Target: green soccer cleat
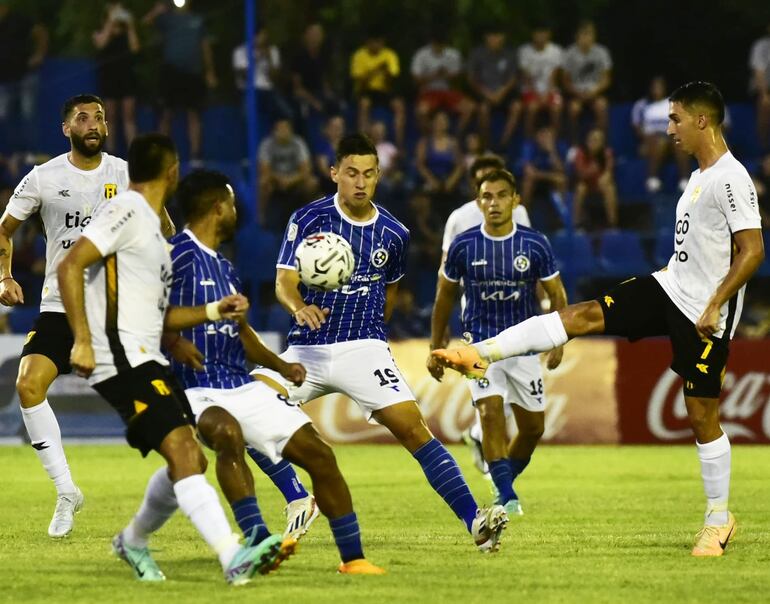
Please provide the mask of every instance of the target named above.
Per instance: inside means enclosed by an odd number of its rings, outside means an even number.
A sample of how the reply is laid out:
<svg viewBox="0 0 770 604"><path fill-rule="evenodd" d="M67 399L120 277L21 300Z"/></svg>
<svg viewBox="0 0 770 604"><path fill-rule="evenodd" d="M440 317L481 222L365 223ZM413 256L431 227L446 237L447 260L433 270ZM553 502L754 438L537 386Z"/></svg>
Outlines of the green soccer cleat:
<svg viewBox="0 0 770 604"><path fill-rule="evenodd" d="M512 516L523 516L523 510L520 501L517 499L511 499L503 506L509 518Z"/></svg>
<svg viewBox="0 0 770 604"><path fill-rule="evenodd" d="M265 574L278 568L281 563L293 554L297 546L297 541L290 537L284 538L280 535L271 535L255 545L251 545L251 539L247 539L245 543L237 552L225 571L225 578L229 584L236 586L247 584L256 573Z"/></svg>
<svg viewBox="0 0 770 604"><path fill-rule="evenodd" d="M135 548L130 546L126 543L122 532L113 538L112 545L112 550L115 555L126 562L132 569L137 579L141 581L154 582L165 581L166 577L160 569L152 557L148 548Z"/></svg>

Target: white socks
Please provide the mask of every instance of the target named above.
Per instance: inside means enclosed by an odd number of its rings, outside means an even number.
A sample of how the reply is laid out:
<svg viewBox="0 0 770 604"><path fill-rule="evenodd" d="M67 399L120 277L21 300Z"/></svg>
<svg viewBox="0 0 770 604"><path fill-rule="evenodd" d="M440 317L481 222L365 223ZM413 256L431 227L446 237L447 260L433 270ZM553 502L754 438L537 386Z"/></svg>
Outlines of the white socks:
<svg viewBox="0 0 770 604"><path fill-rule="evenodd" d="M506 358L531 353L547 352L566 343L569 339L558 312L553 312L549 314L532 317L520 323L506 329L493 338L474 344L483 359L493 362Z"/></svg>
<svg viewBox="0 0 770 604"><path fill-rule="evenodd" d="M53 481L58 494L74 493L76 488L71 475L63 448L60 429L56 418L47 400L45 398L41 403L33 407L27 408L21 407L22 415L31 443L48 475Z"/></svg>
<svg viewBox="0 0 770 604"><path fill-rule="evenodd" d="M469 429L469 433L472 438L480 442L482 441L483 435L481 423L479 414L478 410L474 408L474 422Z"/></svg>
<svg viewBox="0 0 770 604"><path fill-rule="evenodd" d="M139 548L147 547L148 537L160 528L174 513L178 506L173 484L168 476L168 469L166 465L155 472L148 482L143 502L139 510L123 532L124 538L129 546Z"/></svg>
<svg viewBox="0 0 770 604"><path fill-rule="evenodd" d="M191 521L207 543L217 554L224 570L239 549L239 536L233 533L214 489L206 480L205 475L197 474L180 480L173 485L179 507Z"/></svg>
<svg viewBox="0 0 770 604"><path fill-rule="evenodd" d="M705 524L721 526L728 523L728 509L729 487L731 467L731 447L727 435L723 433L721 437L711 442L703 444L696 442L705 492L707 499L707 507L705 515Z"/></svg>

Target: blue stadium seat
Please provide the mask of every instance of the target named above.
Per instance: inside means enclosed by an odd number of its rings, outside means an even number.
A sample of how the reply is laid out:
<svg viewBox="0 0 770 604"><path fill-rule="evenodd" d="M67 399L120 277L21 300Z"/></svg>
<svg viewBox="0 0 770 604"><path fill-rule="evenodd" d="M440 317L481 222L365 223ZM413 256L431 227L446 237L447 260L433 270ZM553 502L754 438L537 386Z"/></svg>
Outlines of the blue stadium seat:
<svg viewBox="0 0 770 604"><path fill-rule="evenodd" d="M671 228L664 228L658 230L655 237L653 257L653 261L657 268L661 268L667 265L674 251L674 234Z"/></svg>
<svg viewBox="0 0 770 604"><path fill-rule="evenodd" d="M765 258L763 262L760 266L756 274L757 276L764 277L770 277L770 251L768 251L768 247L770 247L770 229L763 230L763 236L765 247Z"/></svg>
<svg viewBox="0 0 770 604"><path fill-rule="evenodd" d="M202 117L202 151L203 157L226 162L238 162L246 156L245 127L245 121L239 105L216 105L204 110Z"/></svg>
<svg viewBox="0 0 770 604"><path fill-rule="evenodd" d="M647 165L644 159L633 159L617 160L615 167L615 177L618 193L620 203L632 201L649 201L649 195L645 187L645 183L647 176Z"/></svg>
<svg viewBox="0 0 770 604"><path fill-rule="evenodd" d="M255 223L244 225L235 235L235 264L243 282L260 283L275 280L275 265L281 241L278 235L264 229Z"/></svg>
<svg viewBox="0 0 770 604"><path fill-rule="evenodd" d="M640 238L636 231L612 230L601 234L599 246L599 263L604 275L614 277L627 277L651 273L652 267L645 257Z"/></svg>
<svg viewBox="0 0 770 604"><path fill-rule="evenodd" d="M616 158L620 158L631 159L637 157L637 149L638 143L635 134L631 125L631 117L632 103L618 103L610 105L609 112L609 142Z"/></svg>
<svg viewBox="0 0 770 604"><path fill-rule="evenodd" d="M39 308L36 306L17 306L12 309L8 316L9 324L12 333L19 333L23 334L31 331L35 320L39 313Z"/></svg>
<svg viewBox="0 0 770 604"><path fill-rule="evenodd" d="M760 145L758 140L756 126L756 109L754 104L750 103L733 103L728 106L728 110L730 115L730 126L727 132L727 139L737 157L744 161L744 158L753 158L759 156L761 153Z"/></svg>
<svg viewBox="0 0 770 604"><path fill-rule="evenodd" d="M591 241L585 233L574 233L570 235L564 231L560 231L551 240L552 247L557 260L558 269L567 276L578 278L592 275L596 273L598 268Z"/></svg>

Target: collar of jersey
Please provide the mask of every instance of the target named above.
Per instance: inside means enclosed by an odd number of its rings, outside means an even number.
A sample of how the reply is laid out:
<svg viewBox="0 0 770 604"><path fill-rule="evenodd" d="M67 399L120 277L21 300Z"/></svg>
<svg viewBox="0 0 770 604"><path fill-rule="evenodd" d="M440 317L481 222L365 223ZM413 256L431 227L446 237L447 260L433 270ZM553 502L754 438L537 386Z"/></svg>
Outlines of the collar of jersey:
<svg viewBox="0 0 770 604"><path fill-rule="evenodd" d="M728 158L733 156L729 148L725 153L716 160L716 162L704 170L700 170L699 167L696 171L700 174L703 174L708 171L716 167L719 163Z"/></svg>
<svg viewBox="0 0 770 604"><path fill-rule="evenodd" d="M193 242L205 252L215 258L218 256L217 252L213 250L201 242L194 234L191 230L185 228L183 231Z"/></svg>
<svg viewBox="0 0 770 604"><path fill-rule="evenodd" d="M488 239L495 241L503 241L513 237L517 230L517 223L513 222L513 228L511 232L507 235L499 237L500 236L493 236L487 233L485 229L485 225L482 223L480 229L483 236Z"/></svg>
<svg viewBox="0 0 770 604"><path fill-rule="evenodd" d="M105 160L106 153L102 152L101 155L101 160L98 166L91 170L83 170L79 168L72 163L69 158L69 152L64 154L64 160L67 168L79 174L88 175L92 175L100 171L106 163Z"/></svg>
<svg viewBox="0 0 770 604"><path fill-rule="evenodd" d="M338 212L343 220L353 225L358 226L365 226L373 224L379 216L379 211L375 204L370 201L370 202L375 209L375 213L373 217L366 221L356 221L352 219L344 212L339 204L338 194L334 194L334 204L335 208Z"/></svg>

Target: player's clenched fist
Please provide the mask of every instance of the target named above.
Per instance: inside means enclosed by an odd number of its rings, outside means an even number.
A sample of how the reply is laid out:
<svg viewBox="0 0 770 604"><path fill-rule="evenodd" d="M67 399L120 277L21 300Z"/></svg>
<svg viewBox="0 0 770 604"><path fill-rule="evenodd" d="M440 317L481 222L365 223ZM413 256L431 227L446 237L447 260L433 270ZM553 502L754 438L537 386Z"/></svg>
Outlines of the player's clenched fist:
<svg viewBox="0 0 770 604"><path fill-rule="evenodd" d="M304 382L306 375L306 369L301 363L285 363L280 370L280 374L287 380L296 386L301 386Z"/></svg>
<svg viewBox="0 0 770 604"><path fill-rule="evenodd" d="M223 319L235 320L238 321L244 318L249 308L249 302L247 298L241 294L234 294L223 297L219 302L217 309L218 308L219 313Z"/></svg>
<svg viewBox="0 0 770 604"><path fill-rule="evenodd" d="M307 325L312 330L318 330L326 322L326 318L330 312L329 308L320 309L317 305L308 305L301 308L294 313L293 316L298 325L303 326Z"/></svg>
<svg viewBox="0 0 770 604"><path fill-rule="evenodd" d="M5 278L0 283L0 303L6 306L11 306L24 303L24 299L22 290L19 284L12 278Z"/></svg>
<svg viewBox="0 0 770 604"><path fill-rule="evenodd" d="M72 349L70 357L70 363L76 374L87 378L93 372L95 365L94 351L90 342L78 342L76 341Z"/></svg>

